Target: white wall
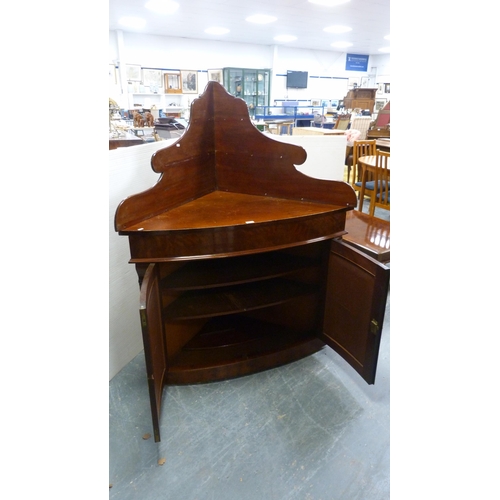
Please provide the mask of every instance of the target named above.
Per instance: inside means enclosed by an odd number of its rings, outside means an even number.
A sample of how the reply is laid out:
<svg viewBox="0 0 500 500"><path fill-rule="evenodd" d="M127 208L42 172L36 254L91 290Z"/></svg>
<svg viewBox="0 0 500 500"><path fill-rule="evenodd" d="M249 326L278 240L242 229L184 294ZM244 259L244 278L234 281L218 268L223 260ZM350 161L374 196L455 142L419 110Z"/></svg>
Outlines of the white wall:
<svg viewBox="0 0 500 500"><path fill-rule="evenodd" d="M310 177L328 180L343 180L345 165L345 160L347 141L345 135L269 135L270 138L283 142L299 145L305 149L307 153L307 159L303 164L296 166L297 170Z"/></svg>
<svg viewBox="0 0 500 500"><path fill-rule="evenodd" d="M165 140L132 147L121 148L109 151L109 375L110 379L117 373L143 349L142 337L139 319L139 291L138 278L134 265L128 263L130 255L127 236L119 236L114 229L114 218L116 210L120 202L127 197L152 187L157 182L159 175L153 171L150 165L151 157L155 151L167 146L177 139Z"/></svg>
<svg viewBox="0 0 500 500"><path fill-rule="evenodd" d="M225 67L254 68L272 68L271 83L271 106L275 100L288 99L306 100L319 98L324 99L341 99L346 94L338 95L338 79L367 77L375 71L374 79L390 84L390 55L386 54L369 57L368 72L345 71L346 52L318 51L293 48L286 46L267 46L248 44L227 44L223 42L147 35L118 31L109 31L109 62L123 65L128 64L137 64L143 67L177 70L184 69L199 70L199 92L203 91L206 84L208 69L221 69ZM287 70L309 71L308 89L286 89L284 75ZM179 96L184 105L195 96ZM110 96L120 103L120 96ZM378 74L383 75L383 81L377 78ZM344 81L347 93L347 80Z"/></svg>

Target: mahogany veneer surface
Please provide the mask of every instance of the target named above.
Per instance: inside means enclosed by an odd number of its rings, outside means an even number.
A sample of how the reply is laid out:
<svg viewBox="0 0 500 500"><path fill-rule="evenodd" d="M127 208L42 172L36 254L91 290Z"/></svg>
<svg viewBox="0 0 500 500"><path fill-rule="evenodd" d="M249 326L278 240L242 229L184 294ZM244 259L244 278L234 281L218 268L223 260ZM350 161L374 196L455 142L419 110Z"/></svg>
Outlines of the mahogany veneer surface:
<svg viewBox="0 0 500 500"><path fill-rule="evenodd" d="M343 235L343 240L361 250L377 260L381 262L389 262L390 258L390 222L374 217L372 217L357 210L355 210L348 213L346 219L346 228L347 234Z"/></svg>
<svg viewBox="0 0 500 500"><path fill-rule="evenodd" d="M119 233L129 235L131 254L131 262L159 262L171 260L191 258L201 258L242 254L288 247L338 236L344 234L345 214L346 209L337 205L221 191L216 191L132 225Z"/></svg>
<svg viewBox="0 0 500 500"><path fill-rule="evenodd" d="M344 208L331 204L322 204L277 198L219 191L215 191L202 197L131 226L121 234L137 231L167 231L187 229L201 229L249 224L275 221L326 213Z"/></svg>

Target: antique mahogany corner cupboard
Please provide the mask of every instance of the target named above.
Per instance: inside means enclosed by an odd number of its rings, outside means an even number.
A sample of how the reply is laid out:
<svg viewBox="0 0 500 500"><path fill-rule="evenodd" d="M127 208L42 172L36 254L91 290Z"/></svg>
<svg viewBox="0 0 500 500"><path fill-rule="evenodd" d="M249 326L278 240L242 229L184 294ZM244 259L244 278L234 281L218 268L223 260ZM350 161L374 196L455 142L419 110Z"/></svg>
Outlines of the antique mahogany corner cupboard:
<svg viewBox="0 0 500 500"><path fill-rule="evenodd" d="M307 154L302 147L279 142L260 132L251 123L245 101L232 96L217 82L209 82L203 94L192 103L190 123L183 136L176 142L156 152L152 158L152 169L161 175L156 185L121 202L115 214L115 230L129 238L131 263L135 264L140 286L140 312L155 441L160 441L160 413L165 385L214 381L245 375L287 363L311 354L328 345L336 351L370 384L374 383L381 333L389 282L389 268L344 243L346 212L356 206L356 196L351 186L343 182L315 179L301 173L293 166L304 163Z"/></svg>

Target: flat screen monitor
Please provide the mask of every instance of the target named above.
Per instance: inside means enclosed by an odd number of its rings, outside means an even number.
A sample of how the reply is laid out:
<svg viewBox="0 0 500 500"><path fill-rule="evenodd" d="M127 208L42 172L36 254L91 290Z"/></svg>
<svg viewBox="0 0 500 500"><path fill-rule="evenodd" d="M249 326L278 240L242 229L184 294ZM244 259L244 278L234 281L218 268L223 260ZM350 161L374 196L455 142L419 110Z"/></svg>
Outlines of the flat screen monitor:
<svg viewBox="0 0 500 500"><path fill-rule="evenodd" d="M308 78L308 72L304 71L292 71L288 70L287 75L286 88L307 88Z"/></svg>

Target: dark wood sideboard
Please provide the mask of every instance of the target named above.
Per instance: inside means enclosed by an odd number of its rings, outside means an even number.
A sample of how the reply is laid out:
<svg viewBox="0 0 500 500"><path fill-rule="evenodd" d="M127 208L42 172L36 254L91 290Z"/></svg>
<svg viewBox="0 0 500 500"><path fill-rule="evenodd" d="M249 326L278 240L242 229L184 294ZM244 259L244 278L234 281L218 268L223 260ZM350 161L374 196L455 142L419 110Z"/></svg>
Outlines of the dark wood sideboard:
<svg viewBox="0 0 500 500"><path fill-rule="evenodd" d="M373 113L377 88L364 88L361 87L349 90L343 101L345 109L354 109L358 108L363 110L368 109L372 115Z"/></svg>
<svg viewBox="0 0 500 500"><path fill-rule="evenodd" d="M115 230L129 239L131 263L135 265L140 285L140 312L155 442L160 441L160 416L163 394L167 385L207 382L245 375L285 364L316 352L327 345L342 355L369 384L374 383L390 273L387 267L342 241L345 230L346 213L356 207L356 196L351 186L344 182L315 179L300 173L294 166L306 161L306 151L301 147L276 141L252 126L245 101L230 95L219 83L209 82L203 94L192 103L190 124L179 140L154 154L151 161L153 170L161 175L156 185L121 202L115 214Z"/></svg>

